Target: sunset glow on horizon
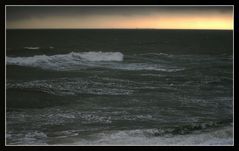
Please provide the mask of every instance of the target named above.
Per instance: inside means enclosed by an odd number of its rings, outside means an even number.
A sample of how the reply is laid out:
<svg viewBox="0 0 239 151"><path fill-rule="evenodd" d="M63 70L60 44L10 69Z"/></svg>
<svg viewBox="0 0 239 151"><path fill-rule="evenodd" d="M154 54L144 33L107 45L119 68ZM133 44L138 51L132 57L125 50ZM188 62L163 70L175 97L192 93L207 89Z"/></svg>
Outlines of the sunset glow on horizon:
<svg viewBox="0 0 239 151"><path fill-rule="evenodd" d="M145 7L141 10L140 7L127 7L127 9L123 7L118 7L114 9L114 7L105 7L104 9L100 7L93 7L95 8L87 7L73 7L69 8L65 7L54 7L52 10L51 7L23 7L25 8L11 6L8 8L7 6L7 29L18 28L25 28L29 29L34 28L134 28L142 28L165 29L212 29L233 30L233 20L232 7L223 8L219 7L209 7L205 8L201 7L192 8L188 7L174 7L172 11L172 7L168 7L166 8L162 6L158 7Z"/></svg>

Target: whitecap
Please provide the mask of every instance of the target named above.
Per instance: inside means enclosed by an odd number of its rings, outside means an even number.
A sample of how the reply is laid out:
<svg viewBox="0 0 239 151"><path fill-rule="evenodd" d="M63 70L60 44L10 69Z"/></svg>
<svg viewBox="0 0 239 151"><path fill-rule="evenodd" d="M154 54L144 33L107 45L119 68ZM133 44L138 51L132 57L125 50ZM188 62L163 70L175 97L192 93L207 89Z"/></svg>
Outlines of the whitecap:
<svg viewBox="0 0 239 151"><path fill-rule="evenodd" d="M48 56L49 55L37 55L30 57L8 57L6 58L7 62L7 65L14 65L34 67L51 70L65 71L72 70L78 70L92 68L102 68L122 70L130 70L134 71L147 70L167 72L175 72L184 70L184 68L180 68L172 66L152 63L127 62L127 61L123 62L124 56L121 52L100 52L102 51L96 52L91 51L89 52L73 52L66 54L60 54Z"/></svg>
<svg viewBox="0 0 239 151"><path fill-rule="evenodd" d="M188 145L202 145L206 146L215 145L233 145L232 128L230 127L224 127L219 129L211 131L212 132L195 133L183 135L174 135L156 136L152 136L155 132L159 131L155 129L142 129L130 130L114 131L102 132L97 134L93 137L98 139L90 140L84 139L80 139L74 143L70 144L71 145L158 145L162 146L173 145L181 145L179 146Z"/></svg>
<svg viewBox="0 0 239 151"><path fill-rule="evenodd" d="M89 62L110 61L123 61L123 54L119 52L70 52L72 53L64 54L60 54L48 56L46 55L37 55L29 57L7 57L7 64L10 65L28 66L35 67L39 67L45 69L61 70L70 69L74 66L80 67L81 66L97 66L97 64L93 63L89 63ZM87 61L88 63L85 62Z"/></svg>
<svg viewBox="0 0 239 151"><path fill-rule="evenodd" d="M24 47L24 49L33 50L37 50L41 48L39 47Z"/></svg>

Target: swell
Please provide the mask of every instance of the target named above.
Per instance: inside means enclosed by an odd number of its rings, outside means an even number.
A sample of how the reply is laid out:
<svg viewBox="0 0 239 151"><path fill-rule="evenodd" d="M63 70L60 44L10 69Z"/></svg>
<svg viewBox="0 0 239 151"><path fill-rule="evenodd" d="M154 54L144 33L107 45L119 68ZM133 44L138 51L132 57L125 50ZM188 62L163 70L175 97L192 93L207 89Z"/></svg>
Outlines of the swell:
<svg viewBox="0 0 239 151"><path fill-rule="evenodd" d="M7 65L15 65L22 66L33 67L51 70L64 71L80 70L92 68L101 68L121 70L130 70L134 71L147 70L167 72L175 72L180 71L185 69L183 67L179 67L173 66L164 62L160 62L159 58L153 59L152 57L148 58L140 58L141 55L136 56L136 61L134 58L133 60L129 59L131 56L127 57L128 61L124 61L124 55L120 52L95 52L92 51L88 52L73 52L66 54L61 54L49 56L47 55L37 55L30 57L7 57ZM162 54L158 54L168 57L168 55ZM150 60L145 63L145 59Z"/></svg>
<svg viewBox="0 0 239 151"><path fill-rule="evenodd" d="M112 81L109 81L112 79L100 79L93 77L89 77L88 79L82 78L70 78L72 79L65 78L61 78L53 80L36 80L32 81L20 82L17 83L13 81L8 81L7 85L7 89L31 90L33 90L53 95L62 96L75 96L84 94L97 95L129 95L133 93L134 92L133 88L139 85L129 81L123 81L125 80L119 81L117 83L117 79Z"/></svg>
<svg viewBox="0 0 239 151"><path fill-rule="evenodd" d="M148 137L144 135L145 132L154 131L154 129L139 130L117 131L112 132L100 133L96 135L98 139L97 140L75 139L75 143L71 143L76 145L85 144L90 145L95 144L102 145L106 144L119 145L233 145L232 134L232 128L227 126L218 129L214 129L210 132L199 133L182 135L165 136L152 137Z"/></svg>
<svg viewBox="0 0 239 151"><path fill-rule="evenodd" d="M7 104L6 102L7 110L9 111L19 109L28 109L41 108L66 105L73 103L73 98L64 96L57 96L42 92L38 90L34 89L18 89L12 88L7 90Z"/></svg>
<svg viewBox="0 0 239 151"><path fill-rule="evenodd" d="M176 135L183 135L192 133L196 131L209 131L213 128L218 128L229 125L232 123L232 119L226 119L224 120L213 121L202 123L193 123L180 126L173 127L169 128L163 128L155 129L151 134L154 136L164 136L169 134Z"/></svg>
<svg viewBox="0 0 239 151"><path fill-rule="evenodd" d="M37 55L30 57L7 57L7 63L9 64L13 64L26 65L31 63L42 62L46 61L45 62L49 61L50 62L65 61L73 60L77 61L81 60L90 61L122 61L123 59L123 54L119 52L100 52L102 51L96 52L91 51L89 52L73 52L66 54L60 54L48 56L49 55Z"/></svg>

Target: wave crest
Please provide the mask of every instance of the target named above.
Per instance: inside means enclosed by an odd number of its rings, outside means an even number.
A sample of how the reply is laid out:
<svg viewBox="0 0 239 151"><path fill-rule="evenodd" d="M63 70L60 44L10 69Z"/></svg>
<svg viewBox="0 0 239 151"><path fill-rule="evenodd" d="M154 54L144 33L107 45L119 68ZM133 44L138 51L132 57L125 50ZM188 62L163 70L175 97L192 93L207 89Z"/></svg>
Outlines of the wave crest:
<svg viewBox="0 0 239 151"><path fill-rule="evenodd" d="M75 58L79 57L88 61L123 61L123 54L120 52L103 52L99 51L101 52L90 52L76 53L72 52L74 53L71 53L73 57L77 57Z"/></svg>
<svg viewBox="0 0 239 151"><path fill-rule="evenodd" d="M75 139L75 142L71 144L74 145L103 145L107 144L114 145L164 145L162 146L169 145L222 145L231 145L233 144L232 135L232 128L230 127L221 127L221 128L213 131L200 133L195 133L183 135L162 136L154 137L145 135L145 133L150 133L156 130L153 129L137 130L110 131L108 132L103 132L96 134L95 134L98 139L94 140L80 139Z"/></svg>
<svg viewBox="0 0 239 151"><path fill-rule="evenodd" d="M84 65L84 62L90 62L109 61L123 61L123 54L119 52L80 52L82 53L70 52L72 53L65 54L61 54L49 56L45 55L37 55L30 57L7 57L7 64L9 65L13 65L28 66L44 68L49 69L64 69L70 67L74 65Z"/></svg>
<svg viewBox="0 0 239 151"><path fill-rule="evenodd" d="M100 52L83 52L79 53L73 52L66 54L61 54L49 56L45 55L37 55L30 57L7 57L7 61L9 64L20 63L31 63L38 62L42 61L42 62L46 61L50 61L65 60L63 59L68 60L70 59L77 60L81 59L87 61L123 61L123 54L120 52L104 52L98 51Z"/></svg>
<svg viewBox="0 0 239 151"><path fill-rule="evenodd" d="M39 47L24 47L24 49L33 50L37 50L41 48Z"/></svg>
<svg viewBox="0 0 239 151"><path fill-rule="evenodd" d="M66 54L59 54L50 56L44 55L37 55L30 57L7 57L7 64L10 65L15 65L33 67L38 67L44 69L63 71L74 70L78 70L92 68L102 68L122 70L137 70L135 71L144 70L150 70L166 72L175 72L179 71L184 70L184 68L180 68L166 64L162 63L146 62L141 62L137 61L127 60L123 63L124 55L120 52L100 52L102 51L96 52L91 51L89 52L73 52Z"/></svg>

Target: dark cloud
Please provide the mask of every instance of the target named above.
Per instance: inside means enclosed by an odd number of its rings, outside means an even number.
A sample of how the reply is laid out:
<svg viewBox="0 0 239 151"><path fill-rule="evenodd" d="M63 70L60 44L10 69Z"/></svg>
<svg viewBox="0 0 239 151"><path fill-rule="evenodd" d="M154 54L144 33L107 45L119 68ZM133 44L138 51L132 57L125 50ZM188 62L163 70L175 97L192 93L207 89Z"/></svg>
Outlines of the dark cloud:
<svg viewBox="0 0 239 151"><path fill-rule="evenodd" d="M168 14L173 13L180 13L184 14L193 13L207 13L214 12L224 14L232 13L232 6L7 6L7 21L12 21L28 19L33 18L42 18L52 16L79 16L102 15L120 15L124 16L141 15L148 15L158 13L164 13Z"/></svg>

